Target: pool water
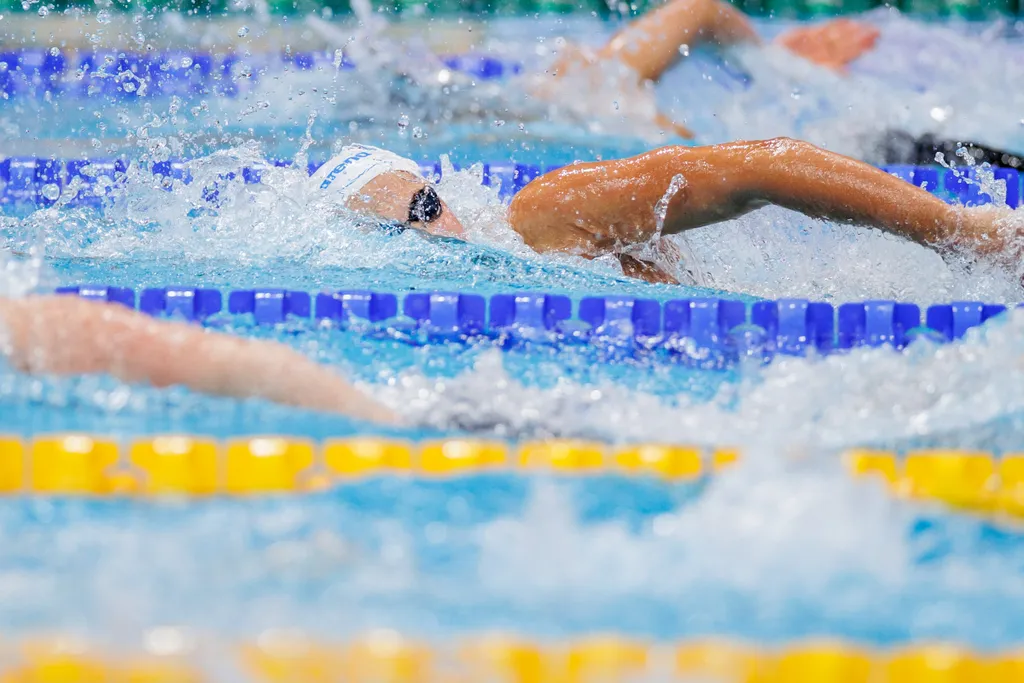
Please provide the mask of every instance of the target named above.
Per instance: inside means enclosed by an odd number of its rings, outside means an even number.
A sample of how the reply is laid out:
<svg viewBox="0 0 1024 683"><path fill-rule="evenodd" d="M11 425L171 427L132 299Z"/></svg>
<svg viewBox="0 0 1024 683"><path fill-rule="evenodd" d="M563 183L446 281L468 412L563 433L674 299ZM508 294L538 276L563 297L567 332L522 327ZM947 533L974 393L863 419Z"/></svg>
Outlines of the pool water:
<svg viewBox="0 0 1024 683"><path fill-rule="evenodd" d="M330 636L382 625L438 638L476 629L508 629L543 637L608 630L665 639L697 634L744 636L767 642L823 633L882 644L944 638L987 648L1014 645L1024 637L1021 533L1016 525L894 500L872 483L854 483L841 470L837 453L851 446L979 448L1004 452L1024 447L1024 317L1012 314L952 345L915 344L905 353L870 348L824 359L780 359L770 365L699 371L658 357L612 358L592 345L501 350L493 341L418 346L391 338L297 322L267 329L240 315L206 322L230 333L279 340L355 379L366 391L409 417L409 426L388 429L257 401L242 402L120 384L106 377L41 379L0 371L0 432L27 436L54 431L81 431L126 437L173 432L227 436L270 433L320 438L371 433L411 439L469 435L512 441L558 437L739 446L747 453L742 467L688 486L605 478L566 481L501 475L435 482L381 478L310 496L189 503L7 499L0 506L0 630L13 633L61 629L118 638L157 624L179 624L228 637L245 637L269 627L299 627ZM238 97L113 100L106 104L72 95L0 102L1 154L126 157L140 163L194 157L194 183L157 187L148 171L128 172L105 211L86 208L10 209L0 219L0 292L12 295L88 281L136 288L173 284L236 288L510 291L633 295L665 300L720 293L747 300L796 296L840 302L882 297L926 304L959 299L1011 303L1022 299L1019 273L931 252L873 231L805 219L781 210L765 210L688 237L707 287L650 285L624 278L614 262L532 254L508 228L496 188L481 187L475 162L501 160L549 165L636 153L663 141L607 123L595 130L556 117L541 123L487 115L456 120L437 113L440 102L389 107L367 85L375 73L290 75L272 65L253 91ZM851 70L856 88L780 55L702 54L668 74L657 94L666 111L684 113L702 141L793 134L855 154L860 131L881 125L933 130L1012 147L1024 143L1018 111L1021 43L1006 27L924 25L878 11L882 48ZM267 159L324 154L345 135L429 160L445 155L465 169L445 175L440 191L471 229L470 243L456 244L407 233L393 238L362 230L355 216L324 216L306 208L303 170L276 168L258 185L222 181L216 202L202 196L202 180ZM558 34L596 43L611 27L569 19L545 22L493 21L476 48L535 65Z"/></svg>

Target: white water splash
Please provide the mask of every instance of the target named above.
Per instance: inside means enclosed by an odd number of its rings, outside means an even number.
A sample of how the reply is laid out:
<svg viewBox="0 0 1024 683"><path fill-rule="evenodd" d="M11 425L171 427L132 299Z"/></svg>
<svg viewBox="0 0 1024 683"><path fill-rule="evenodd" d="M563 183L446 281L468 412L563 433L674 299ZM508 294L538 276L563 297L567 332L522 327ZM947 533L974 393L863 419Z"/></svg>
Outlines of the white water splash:
<svg viewBox="0 0 1024 683"><path fill-rule="evenodd" d="M738 219L687 232L687 240L705 267L708 286L728 291L738 291L768 298L799 298L822 299L838 303L868 299L909 300L924 305L953 300L979 300L989 302L1014 302L1024 299L1018 265L1010 268L963 253L940 257L936 252L879 230L822 222L777 207L762 209ZM1015 211L1004 220L1008 230L1020 229L1024 216Z"/></svg>
<svg viewBox="0 0 1024 683"><path fill-rule="evenodd" d="M413 371L399 378L392 386L368 389L418 423L448 429L459 428L511 438L580 437L623 442L646 441L742 446L786 452L823 452L869 443L887 443L952 435L962 439L985 433L987 426L1024 412L1024 313L1016 312L999 324L971 332L963 342L939 346L920 341L903 354L887 349L863 349L822 359L777 358L771 365L736 382L723 383L710 402L682 391L665 400L647 390L632 390L612 381L584 384L561 376L550 388L522 385L506 371L502 354L496 351L482 354L473 370L455 379L434 379ZM1005 437L1017 439L1012 429Z"/></svg>

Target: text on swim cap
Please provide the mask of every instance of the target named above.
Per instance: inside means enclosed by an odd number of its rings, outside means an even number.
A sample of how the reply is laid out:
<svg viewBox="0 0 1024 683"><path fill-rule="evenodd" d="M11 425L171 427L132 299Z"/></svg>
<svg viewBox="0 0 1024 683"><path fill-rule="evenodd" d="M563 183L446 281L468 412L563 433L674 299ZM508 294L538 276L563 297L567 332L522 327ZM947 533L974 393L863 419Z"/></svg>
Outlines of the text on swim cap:
<svg viewBox="0 0 1024 683"><path fill-rule="evenodd" d="M370 152L362 151L354 155L345 159L339 164L333 168L320 185L320 189L327 189L336 178L339 175L343 172L345 168L355 161L372 156Z"/></svg>

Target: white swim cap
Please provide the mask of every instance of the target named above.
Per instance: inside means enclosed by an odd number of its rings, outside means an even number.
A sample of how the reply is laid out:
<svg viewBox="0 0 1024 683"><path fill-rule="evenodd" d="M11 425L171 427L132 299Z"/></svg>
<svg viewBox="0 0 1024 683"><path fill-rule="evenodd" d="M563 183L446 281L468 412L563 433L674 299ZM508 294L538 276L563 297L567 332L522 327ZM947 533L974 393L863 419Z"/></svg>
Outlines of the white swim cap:
<svg viewBox="0 0 1024 683"><path fill-rule="evenodd" d="M406 171L420 178L420 167L413 161L377 147L354 144L344 147L337 155L317 170L311 177L310 181L314 189L330 193L337 196L338 201L344 202L357 193L368 183L375 178L385 173L399 171Z"/></svg>

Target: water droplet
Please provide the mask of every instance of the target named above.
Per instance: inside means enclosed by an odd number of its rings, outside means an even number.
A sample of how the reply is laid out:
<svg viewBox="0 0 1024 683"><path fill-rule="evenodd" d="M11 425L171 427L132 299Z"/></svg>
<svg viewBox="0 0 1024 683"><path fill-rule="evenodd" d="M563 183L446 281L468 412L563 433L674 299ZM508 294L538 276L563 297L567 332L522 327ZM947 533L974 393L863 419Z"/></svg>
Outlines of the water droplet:
<svg viewBox="0 0 1024 683"><path fill-rule="evenodd" d="M237 34L238 37L244 37L249 33L250 29L246 26L243 26L238 29Z"/></svg>
<svg viewBox="0 0 1024 683"><path fill-rule="evenodd" d="M111 13L107 10L102 10L97 13L96 17L96 21L101 24L109 24L111 21Z"/></svg>

